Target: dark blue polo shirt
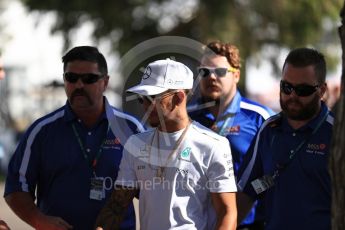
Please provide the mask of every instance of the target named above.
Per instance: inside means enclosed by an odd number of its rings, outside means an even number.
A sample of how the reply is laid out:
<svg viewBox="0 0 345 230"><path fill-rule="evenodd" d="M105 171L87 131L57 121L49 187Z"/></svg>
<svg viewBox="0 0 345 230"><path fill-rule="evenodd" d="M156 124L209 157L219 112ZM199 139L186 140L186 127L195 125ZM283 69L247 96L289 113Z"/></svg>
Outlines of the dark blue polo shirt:
<svg viewBox="0 0 345 230"><path fill-rule="evenodd" d="M87 129L73 113L68 103L61 108L35 121L29 128L21 140L13 156L9 165L4 196L17 191L29 192L33 198L37 198L37 205L42 212L48 215L61 217L75 228L81 230L94 229L95 219L105 203L106 199L99 201L90 199L90 180L93 176L93 170L89 163L100 153L95 169L96 177L105 177L106 193L107 199L111 194L117 174L122 156L123 145L128 137L132 134L143 130L143 126L134 118L110 106L105 98L106 111L102 115L95 126ZM131 206L122 225L122 229L135 229L135 219L134 210ZM87 155L88 161L84 156L76 134L73 130L74 125Z"/></svg>
<svg viewBox="0 0 345 230"><path fill-rule="evenodd" d="M237 91L233 99L224 112L218 115L218 118L214 117L212 113L207 109L207 104L203 104L200 100L197 104L188 107L190 113L190 117L205 126L212 129L229 140L233 159L235 177L237 177L239 167L242 165L244 157L255 135L264 121L270 116L274 114L272 110L251 100L245 98ZM254 220L262 218L261 216L256 216L255 210L254 208L245 220L244 220L242 224L249 224L254 222Z"/></svg>
<svg viewBox="0 0 345 230"><path fill-rule="evenodd" d="M266 229L271 230L300 230L308 229L319 230L331 229L331 215L330 211L331 203L331 190L330 177L328 171L328 163L334 117L323 102L320 114L314 119L304 126L296 130L291 127L284 116L280 114L272 117L264 123L257 136L250 148L246 160L245 167L240 170L240 180L238 183L239 188L255 199L261 197L264 199L266 211ZM276 178L274 186L262 194L258 196L251 185L252 181L265 175L272 175L277 168L281 168L280 175ZM300 147L299 151L295 151L304 140L306 140L304 144ZM289 159L293 150L295 154L290 162ZM318 128L315 134L311 134Z"/></svg>

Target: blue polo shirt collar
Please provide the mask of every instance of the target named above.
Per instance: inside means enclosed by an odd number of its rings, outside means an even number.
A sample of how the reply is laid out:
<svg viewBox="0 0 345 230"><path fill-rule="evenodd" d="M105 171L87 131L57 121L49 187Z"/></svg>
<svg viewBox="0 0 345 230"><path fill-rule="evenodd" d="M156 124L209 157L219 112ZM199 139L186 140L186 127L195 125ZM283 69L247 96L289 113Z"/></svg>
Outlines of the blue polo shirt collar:
<svg viewBox="0 0 345 230"><path fill-rule="evenodd" d="M70 122L74 121L78 119L74 112L73 111L68 100L67 99L65 106L65 113L64 118L65 122ZM107 117L106 112L103 112L97 123L98 123L104 120L107 120ZM107 99L104 97L103 97L105 108L106 106L105 111L108 106L110 106Z"/></svg>
<svg viewBox="0 0 345 230"><path fill-rule="evenodd" d="M234 97L231 102L225 110L222 115L223 116L227 114L231 114L230 113L234 114L240 111L240 103L242 99L242 97L239 91L237 91Z"/></svg>
<svg viewBox="0 0 345 230"><path fill-rule="evenodd" d="M225 117L230 114L235 114L239 112L240 110L240 103L242 99L242 97L238 90L231 102L228 106L223 112L222 114L218 115L218 118L215 118L211 112L210 113L206 107L207 112L205 113L202 111L200 111L200 114L205 114L205 116L214 121L217 120L221 120Z"/></svg>

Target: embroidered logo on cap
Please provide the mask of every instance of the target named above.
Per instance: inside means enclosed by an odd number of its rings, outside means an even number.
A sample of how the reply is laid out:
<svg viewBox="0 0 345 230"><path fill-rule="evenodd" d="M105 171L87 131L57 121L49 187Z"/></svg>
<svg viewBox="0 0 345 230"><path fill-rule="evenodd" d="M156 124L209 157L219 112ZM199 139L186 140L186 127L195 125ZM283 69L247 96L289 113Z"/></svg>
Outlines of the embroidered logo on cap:
<svg viewBox="0 0 345 230"><path fill-rule="evenodd" d="M151 68L149 65L145 70L145 71L142 77L144 79L148 79L150 76L152 72Z"/></svg>

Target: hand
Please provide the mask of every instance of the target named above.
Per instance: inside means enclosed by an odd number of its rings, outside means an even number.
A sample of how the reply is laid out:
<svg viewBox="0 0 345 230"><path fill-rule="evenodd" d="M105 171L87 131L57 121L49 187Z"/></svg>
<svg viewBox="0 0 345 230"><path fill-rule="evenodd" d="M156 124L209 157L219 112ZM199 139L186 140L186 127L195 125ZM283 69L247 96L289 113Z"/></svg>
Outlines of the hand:
<svg viewBox="0 0 345 230"><path fill-rule="evenodd" d="M54 230L66 230L73 229L73 226L72 226L62 219L63 218L53 216L43 215L42 215L37 222L36 226L34 227L38 230L47 230L45 229Z"/></svg>
<svg viewBox="0 0 345 230"><path fill-rule="evenodd" d="M10 230L9 226L6 224L7 223L2 220L0 220L0 230Z"/></svg>

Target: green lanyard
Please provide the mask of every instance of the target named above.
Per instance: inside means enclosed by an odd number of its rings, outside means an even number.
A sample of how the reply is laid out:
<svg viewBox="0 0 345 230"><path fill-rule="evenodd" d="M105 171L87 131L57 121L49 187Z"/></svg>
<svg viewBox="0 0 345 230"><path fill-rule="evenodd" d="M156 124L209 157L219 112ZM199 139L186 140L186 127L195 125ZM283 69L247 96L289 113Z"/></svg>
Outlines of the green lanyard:
<svg viewBox="0 0 345 230"><path fill-rule="evenodd" d="M75 135L78 141L80 147L82 151L84 158L89 164L93 171L94 176L96 177L96 173L95 172L96 166L100 157L101 156L103 147L106 140L107 135L109 131L110 127L108 124L108 126L106 134L100 146L97 154L93 160L92 161L89 159L89 155L86 152L83 144L79 134L76 129L75 125L72 122L72 127Z"/></svg>
<svg viewBox="0 0 345 230"><path fill-rule="evenodd" d="M273 179L279 176L279 175L282 171L284 169L290 164L296 154L309 139L318 131L322 124L326 119L329 114L329 111L327 111L323 118L321 120L317 125L311 134L300 143L295 149L291 151L289 157L289 161L284 165L286 166L282 166L278 164L276 166L277 169L274 172L272 178L273 176Z"/></svg>

